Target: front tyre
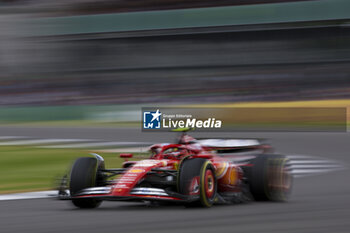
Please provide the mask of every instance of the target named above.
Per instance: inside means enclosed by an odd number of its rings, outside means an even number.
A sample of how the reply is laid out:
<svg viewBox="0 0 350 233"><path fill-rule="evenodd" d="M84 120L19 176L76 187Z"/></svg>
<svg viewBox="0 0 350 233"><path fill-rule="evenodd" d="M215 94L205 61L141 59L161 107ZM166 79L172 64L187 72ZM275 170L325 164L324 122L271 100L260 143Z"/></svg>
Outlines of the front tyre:
<svg viewBox="0 0 350 233"><path fill-rule="evenodd" d="M75 161L71 170L70 179L70 183L69 187L71 196L73 197L72 202L76 207L83 208L95 208L100 205L102 201L92 198L78 198L74 199L74 196L78 194L82 190L86 188L93 187L97 186L98 168L98 162L96 158L84 157L79 158Z"/></svg>

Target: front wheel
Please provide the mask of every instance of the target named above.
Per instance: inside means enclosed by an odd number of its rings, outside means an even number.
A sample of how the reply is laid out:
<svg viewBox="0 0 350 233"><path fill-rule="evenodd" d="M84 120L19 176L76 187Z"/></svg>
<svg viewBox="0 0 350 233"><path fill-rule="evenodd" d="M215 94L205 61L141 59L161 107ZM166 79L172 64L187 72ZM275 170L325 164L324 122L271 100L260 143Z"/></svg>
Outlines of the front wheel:
<svg viewBox="0 0 350 233"><path fill-rule="evenodd" d="M95 158L85 157L81 157L83 158L79 158L75 161L71 170L70 179L70 193L73 198L72 202L76 207L83 208L95 208L100 205L102 201L92 198L74 198L80 191L86 188L94 187L97 185L98 169L99 168L98 164L98 160Z"/></svg>

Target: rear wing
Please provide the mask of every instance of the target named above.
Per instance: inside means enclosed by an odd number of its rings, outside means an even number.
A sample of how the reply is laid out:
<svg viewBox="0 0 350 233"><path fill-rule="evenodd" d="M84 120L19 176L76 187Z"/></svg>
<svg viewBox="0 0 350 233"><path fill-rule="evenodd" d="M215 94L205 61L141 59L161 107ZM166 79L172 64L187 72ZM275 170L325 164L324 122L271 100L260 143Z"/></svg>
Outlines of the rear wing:
<svg viewBox="0 0 350 233"><path fill-rule="evenodd" d="M197 143L198 143L207 150L211 150L216 151L220 153L227 153L234 152L251 150L266 149L271 149L271 147L267 142L265 139L207 139L203 138L201 139L197 139Z"/></svg>

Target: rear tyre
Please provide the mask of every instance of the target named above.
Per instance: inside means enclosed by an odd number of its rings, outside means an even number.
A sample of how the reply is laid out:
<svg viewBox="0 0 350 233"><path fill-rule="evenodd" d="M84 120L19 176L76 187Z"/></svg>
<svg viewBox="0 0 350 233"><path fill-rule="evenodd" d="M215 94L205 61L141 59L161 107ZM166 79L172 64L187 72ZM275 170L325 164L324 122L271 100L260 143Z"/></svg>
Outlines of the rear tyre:
<svg viewBox="0 0 350 233"><path fill-rule="evenodd" d="M249 183L251 192L253 196L256 201L286 201L289 197L292 189L293 179L291 172L290 165L288 160L285 156L281 155L271 155L263 154L257 156L252 162L253 165L251 169L250 179Z"/></svg>
<svg viewBox="0 0 350 233"><path fill-rule="evenodd" d="M179 193L186 195L198 195L200 200L189 203L187 206L194 206L211 207L215 201L217 189L217 181L215 175L215 171L214 167L210 161L205 159L199 158L192 159L186 159L181 163L179 171L178 180L178 189Z"/></svg>
<svg viewBox="0 0 350 233"><path fill-rule="evenodd" d="M84 157L77 159L73 165L70 176L70 193L73 198L82 190L86 188L93 187L97 186L98 170L98 162L96 158ZM77 199L72 199L72 203L77 207L82 208L95 208L100 205L102 201L92 198L75 198Z"/></svg>

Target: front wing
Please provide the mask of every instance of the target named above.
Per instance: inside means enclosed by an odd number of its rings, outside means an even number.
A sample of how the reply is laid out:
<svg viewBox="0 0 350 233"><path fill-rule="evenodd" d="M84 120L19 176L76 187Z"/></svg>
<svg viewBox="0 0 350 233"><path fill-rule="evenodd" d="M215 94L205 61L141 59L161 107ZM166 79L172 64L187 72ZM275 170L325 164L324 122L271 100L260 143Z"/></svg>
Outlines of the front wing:
<svg viewBox="0 0 350 233"><path fill-rule="evenodd" d="M68 200L86 198L92 198L111 201L144 201L148 200L157 201L164 201L171 202L171 201L188 203L193 202L199 200L199 195L185 195L175 192L158 188L136 187L129 192L131 193L121 196L117 196L112 194L112 187L107 186L105 187L95 187L83 189L82 191L74 196L70 196L69 192L68 190L60 191L58 197L62 200Z"/></svg>

